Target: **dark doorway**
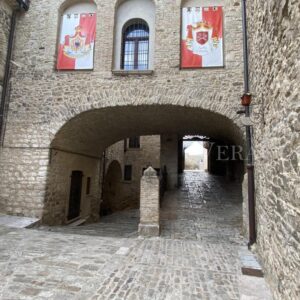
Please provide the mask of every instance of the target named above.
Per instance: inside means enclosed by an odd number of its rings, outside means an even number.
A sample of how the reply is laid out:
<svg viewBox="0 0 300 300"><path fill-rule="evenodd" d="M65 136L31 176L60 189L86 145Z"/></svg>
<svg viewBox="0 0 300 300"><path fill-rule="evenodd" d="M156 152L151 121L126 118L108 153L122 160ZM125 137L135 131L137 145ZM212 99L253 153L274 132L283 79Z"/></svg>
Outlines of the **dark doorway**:
<svg viewBox="0 0 300 300"><path fill-rule="evenodd" d="M68 215L67 219L70 220L77 218L80 214L81 194L82 188L82 184L83 172L81 171L72 171L71 180L70 196L69 200L69 204Z"/></svg>
<svg viewBox="0 0 300 300"><path fill-rule="evenodd" d="M121 198L122 194L122 187L121 183L122 179L122 170L120 165L118 161L114 160L109 166L104 180L103 193L103 201L101 204L100 212L100 216L105 216L113 213L113 212L121 210L125 208Z"/></svg>

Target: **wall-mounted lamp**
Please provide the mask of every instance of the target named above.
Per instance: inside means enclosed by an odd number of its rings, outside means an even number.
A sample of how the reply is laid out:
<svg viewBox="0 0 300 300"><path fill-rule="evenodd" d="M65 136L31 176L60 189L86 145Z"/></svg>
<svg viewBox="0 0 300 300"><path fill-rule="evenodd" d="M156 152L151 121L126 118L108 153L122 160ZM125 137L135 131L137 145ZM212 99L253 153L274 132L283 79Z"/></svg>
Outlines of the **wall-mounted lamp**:
<svg viewBox="0 0 300 300"><path fill-rule="evenodd" d="M15 0L18 2L19 6L22 10L27 11L29 10L30 2L30 0Z"/></svg>
<svg viewBox="0 0 300 300"><path fill-rule="evenodd" d="M250 106L252 99L252 95L249 93L245 93L241 98L241 104L244 106Z"/></svg>

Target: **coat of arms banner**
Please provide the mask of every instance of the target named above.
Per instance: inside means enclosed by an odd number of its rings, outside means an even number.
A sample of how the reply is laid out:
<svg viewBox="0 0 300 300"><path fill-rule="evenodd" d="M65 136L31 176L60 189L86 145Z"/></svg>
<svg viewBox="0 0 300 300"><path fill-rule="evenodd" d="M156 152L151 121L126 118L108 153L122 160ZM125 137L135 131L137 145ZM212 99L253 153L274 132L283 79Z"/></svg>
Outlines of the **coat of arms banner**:
<svg viewBox="0 0 300 300"><path fill-rule="evenodd" d="M182 9L182 27L181 50L181 68L193 68L216 67L224 67L223 54L223 7L217 6L219 7L186 7Z"/></svg>
<svg viewBox="0 0 300 300"><path fill-rule="evenodd" d="M59 70L88 70L93 69L94 59L94 50L96 31L96 13L83 13L81 14L67 14L63 16L61 30L58 53L57 68Z"/></svg>

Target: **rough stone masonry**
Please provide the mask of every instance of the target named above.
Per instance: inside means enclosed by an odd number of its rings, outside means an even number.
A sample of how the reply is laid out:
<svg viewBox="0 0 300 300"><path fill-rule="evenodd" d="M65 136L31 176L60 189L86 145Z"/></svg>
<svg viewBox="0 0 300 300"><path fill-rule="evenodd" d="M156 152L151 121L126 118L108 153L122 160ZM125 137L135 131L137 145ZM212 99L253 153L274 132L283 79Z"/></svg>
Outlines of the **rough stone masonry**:
<svg viewBox="0 0 300 300"><path fill-rule="evenodd" d="M250 63L251 91L254 95L255 115L254 135L255 141L256 190L258 233L258 239L257 250L260 256L276 299L298 299L300 294L300 255L299 251L300 243L300 114L299 86L300 80L299 68L300 64L299 57L300 7L298 1L278 0L270 0L266 1L248 1L248 23L250 38Z"/></svg>
<svg viewBox="0 0 300 300"><path fill-rule="evenodd" d="M243 90L243 74L241 6L238 0L185 1L173 0L155 1L155 40L154 69L152 73L121 76L112 70L114 45L115 12L121 1L97 0L97 30L94 71L57 72L55 68L60 17L64 0L41 1L32 1L30 12L18 17L13 59L21 67L13 66L6 128L3 146L0 150L0 212L20 215L42 217L50 223L61 221L65 214L67 195L66 187L72 169L78 165L87 167L86 173L93 178L91 207L96 207L98 202L100 153L108 146L121 139L133 135L170 133L203 134L231 140L234 144L243 144L242 132L235 113L239 108L239 98ZM254 96L254 137L258 241L257 250L276 299L297 299L299 295L300 261L299 252L300 239L299 232L300 227L299 124L299 26L300 8L297 1L287 0L247 1L249 33L251 91ZM192 3L199 5L223 5L225 14L224 30L225 50L225 68L183 71L179 69L180 55L180 6ZM0 40L6 41L9 21L6 7L9 1L0 2ZM4 47L0 43L0 71L3 64ZM66 6L71 5L73 1L66 1Z"/></svg>

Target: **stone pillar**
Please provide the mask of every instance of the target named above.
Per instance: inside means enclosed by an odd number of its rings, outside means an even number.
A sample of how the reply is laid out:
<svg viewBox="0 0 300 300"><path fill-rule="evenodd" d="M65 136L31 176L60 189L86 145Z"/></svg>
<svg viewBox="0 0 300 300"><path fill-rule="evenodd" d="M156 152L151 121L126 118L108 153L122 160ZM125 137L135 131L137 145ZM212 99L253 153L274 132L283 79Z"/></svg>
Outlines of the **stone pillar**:
<svg viewBox="0 0 300 300"><path fill-rule="evenodd" d="M159 179L155 170L150 166L146 171L145 169L143 176L141 180L140 203L140 222L138 232L139 230L139 235L144 236L159 236L160 229L159 222L159 211L160 207L159 200Z"/></svg>
<svg viewBox="0 0 300 300"><path fill-rule="evenodd" d="M161 138L161 170L163 170L165 165L166 167L168 176L167 177L167 189L169 190L176 189L178 186L178 136L174 134L172 135L162 135Z"/></svg>

